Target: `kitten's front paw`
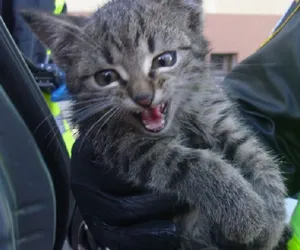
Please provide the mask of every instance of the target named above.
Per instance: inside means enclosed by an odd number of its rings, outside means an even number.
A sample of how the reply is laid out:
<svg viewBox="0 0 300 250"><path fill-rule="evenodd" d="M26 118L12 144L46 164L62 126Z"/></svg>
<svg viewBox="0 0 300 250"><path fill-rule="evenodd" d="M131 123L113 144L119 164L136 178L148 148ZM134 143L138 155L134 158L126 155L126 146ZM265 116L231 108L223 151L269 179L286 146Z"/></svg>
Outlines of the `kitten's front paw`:
<svg viewBox="0 0 300 250"><path fill-rule="evenodd" d="M256 194L251 196L247 196L245 200L241 199L231 206L231 208L228 212L228 217L223 219L222 228L223 233L226 239L241 244L246 244L254 240L260 233L264 227L266 218L265 213L265 209L263 200Z"/></svg>

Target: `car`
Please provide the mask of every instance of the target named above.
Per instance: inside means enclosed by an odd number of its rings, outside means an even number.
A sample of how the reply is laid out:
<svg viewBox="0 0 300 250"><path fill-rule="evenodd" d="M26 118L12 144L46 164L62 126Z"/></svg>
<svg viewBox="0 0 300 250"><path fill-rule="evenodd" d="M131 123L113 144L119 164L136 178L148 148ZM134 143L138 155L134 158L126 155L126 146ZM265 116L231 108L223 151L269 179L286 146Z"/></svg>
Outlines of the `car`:
<svg viewBox="0 0 300 250"><path fill-rule="evenodd" d="M69 186L70 166L70 156L61 133L54 131L59 131L58 126L35 79L32 67L22 55L8 31L1 17L0 19L0 145L0 250L31 250L38 249L47 250L78 249L93 250L97 249L86 227L74 200Z"/></svg>

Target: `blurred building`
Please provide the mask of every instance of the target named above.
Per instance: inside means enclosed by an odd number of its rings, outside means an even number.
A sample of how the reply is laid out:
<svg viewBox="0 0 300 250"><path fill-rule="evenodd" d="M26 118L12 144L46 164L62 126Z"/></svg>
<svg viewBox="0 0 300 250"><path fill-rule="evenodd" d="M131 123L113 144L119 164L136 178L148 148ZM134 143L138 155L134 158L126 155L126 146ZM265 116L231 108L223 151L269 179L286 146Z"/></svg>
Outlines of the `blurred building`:
<svg viewBox="0 0 300 250"><path fill-rule="evenodd" d="M230 71L235 64L253 53L265 40L292 2L291 0L208 0L204 0L205 18L205 30L206 36L210 42L212 51L211 52L210 59L213 66L215 75L221 77Z"/></svg>
<svg viewBox="0 0 300 250"><path fill-rule="evenodd" d="M94 11L99 7L105 3L109 1L107 0L86 0L82 1L78 0L66 0L68 6L68 10L70 13L77 14L88 14Z"/></svg>
<svg viewBox="0 0 300 250"><path fill-rule="evenodd" d="M232 69L234 65L255 51L268 36L286 10L293 0L209 0L204 0L205 20L205 34L211 44L211 52L210 59L214 67L215 74L222 76ZM83 1L73 0L67 0L69 12L76 14L89 14L108 0L87 0Z"/></svg>

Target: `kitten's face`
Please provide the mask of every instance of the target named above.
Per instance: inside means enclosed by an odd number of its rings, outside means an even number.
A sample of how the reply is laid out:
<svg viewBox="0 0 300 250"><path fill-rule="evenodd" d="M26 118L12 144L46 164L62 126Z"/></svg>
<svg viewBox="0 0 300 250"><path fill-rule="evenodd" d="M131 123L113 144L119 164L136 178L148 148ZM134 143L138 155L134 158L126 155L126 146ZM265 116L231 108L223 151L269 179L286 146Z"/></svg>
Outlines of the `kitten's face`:
<svg viewBox="0 0 300 250"><path fill-rule="evenodd" d="M91 107L93 115L105 117L103 121L111 119L129 123L143 133L152 134L165 133L175 123L174 118L182 111L184 106L198 90L205 65L203 59L206 53L206 44L201 34L200 1L190 1L186 3L182 0L165 1L145 0L120 0L109 3L99 10L91 17L78 26L68 23L68 29L61 27L66 25L64 20L57 23L61 28L60 36L64 33L64 38L42 38L44 42L51 45L58 63L65 67L68 79L68 87L75 100L80 108ZM35 31L40 34L39 28L34 28L35 21L29 20Z"/></svg>

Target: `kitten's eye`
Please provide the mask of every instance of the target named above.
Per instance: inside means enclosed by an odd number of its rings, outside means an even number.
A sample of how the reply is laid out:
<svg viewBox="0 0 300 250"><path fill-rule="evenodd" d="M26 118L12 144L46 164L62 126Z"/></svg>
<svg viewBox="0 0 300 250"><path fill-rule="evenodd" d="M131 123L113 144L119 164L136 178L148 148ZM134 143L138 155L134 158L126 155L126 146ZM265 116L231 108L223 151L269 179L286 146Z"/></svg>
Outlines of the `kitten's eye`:
<svg viewBox="0 0 300 250"><path fill-rule="evenodd" d="M155 58L154 59L152 64L152 68L169 67L170 67L174 66L177 60L176 53L176 51L168 51L170 52L166 52L160 55Z"/></svg>
<svg viewBox="0 0 300 250"><path fill-rule="evenodd" d="M113 82L118 81L120 78L119 74L114 70L103 70L105 71L101 71L95 74L95 76L94 76L96 81L100 86L104 86L108 85Z"/></svg>

